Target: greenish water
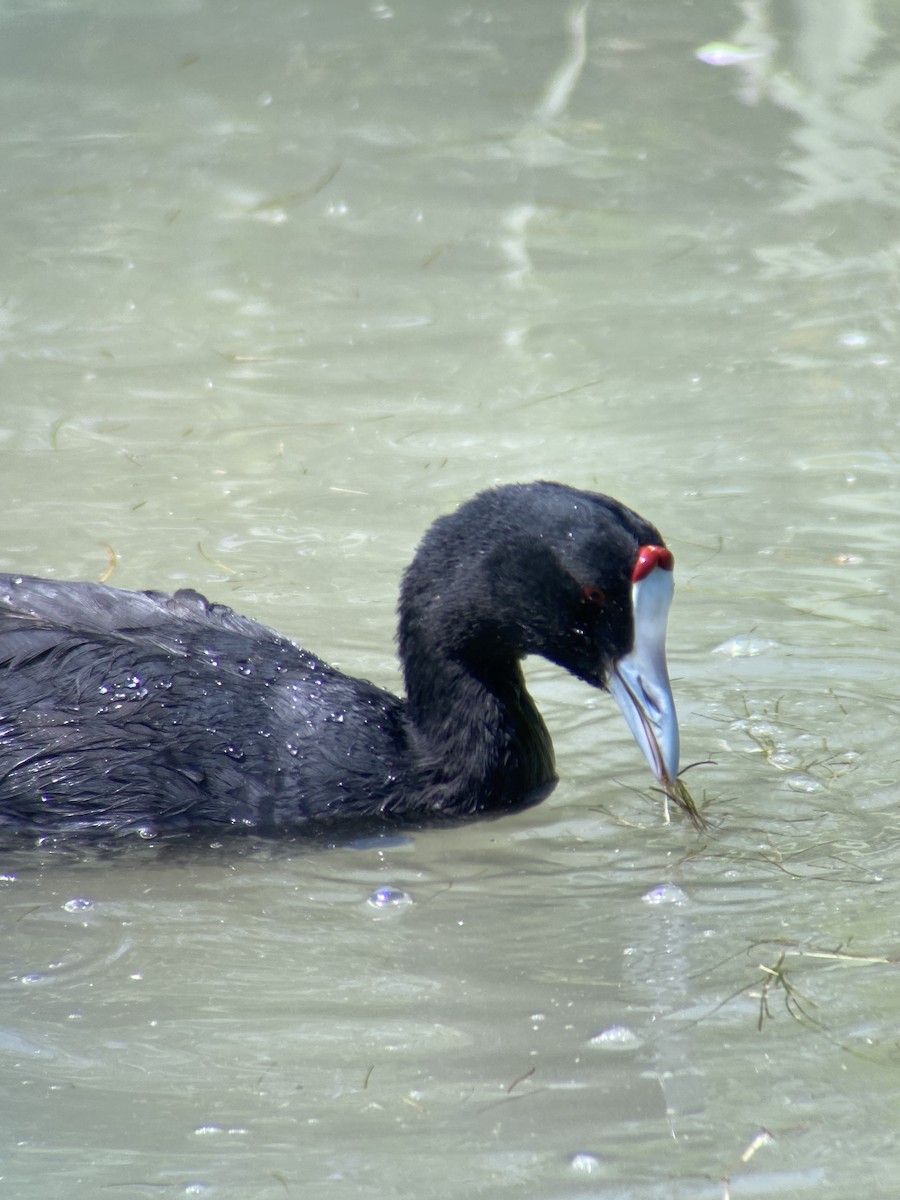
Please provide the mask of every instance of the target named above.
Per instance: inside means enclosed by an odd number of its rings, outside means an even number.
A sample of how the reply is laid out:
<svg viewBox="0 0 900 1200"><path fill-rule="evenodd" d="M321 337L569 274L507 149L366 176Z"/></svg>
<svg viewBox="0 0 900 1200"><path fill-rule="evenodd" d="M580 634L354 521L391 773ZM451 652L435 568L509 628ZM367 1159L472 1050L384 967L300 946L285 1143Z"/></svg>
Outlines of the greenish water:
<svg viewBox="0 0 900 1200"><path fill-rule="evenodd" d="M562 782L545 805L514 817L360 850L234 845L189 855L147 845L111 859L4 853L0 1043L0 1180L20 1200L192 1195L224 1200L289 1196L658 1198L895 1196L898 1054L897 600L900 437L897 387L899 19L893 5L664 3L331 4L18 0L0 13L5 252L0 318L0 445L5 501L0 567L68 578L110 578L124 588L193 586L291 635L343 668L397 688L392 616L400 574L428 522L490 483L545 477L611 492L659 524L676 553L678 590L668 638L686 762L711 759L687 777L711 824L706 835L662 820L642 761L612 703L540 662L528 673L554 735Z"/></svg>

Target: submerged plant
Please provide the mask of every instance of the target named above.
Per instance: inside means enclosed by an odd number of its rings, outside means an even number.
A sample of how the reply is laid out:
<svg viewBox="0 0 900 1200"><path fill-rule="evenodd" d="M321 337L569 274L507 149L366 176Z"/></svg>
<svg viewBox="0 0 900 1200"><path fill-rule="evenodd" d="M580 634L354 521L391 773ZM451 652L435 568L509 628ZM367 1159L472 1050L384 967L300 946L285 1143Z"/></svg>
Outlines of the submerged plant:
<svg viewBox="0 0 900 1200"><path fill-rule="evenodd" d="M775 1018L769 1002L776 993L781 993L785 1010L791 1018L808 1029L817 1031L842 1049L852 1053L860 1053L837 1039L829 1027L813 1010L820 1010L817 1002L798 987L795 981L796 964L803 960L816 960L858 966L876 965L897 966L900 960L880 955L865 955L853 953L840 946L830 950L802 948L800 943L774 939L751 943L747 950L751 952L762 946L782 947L774 963L759 962L758 967L762 975L736 989L712 1009L713 1014L741 995L758 1000L757 1031L762 1032L766 1021Z"/></svg>

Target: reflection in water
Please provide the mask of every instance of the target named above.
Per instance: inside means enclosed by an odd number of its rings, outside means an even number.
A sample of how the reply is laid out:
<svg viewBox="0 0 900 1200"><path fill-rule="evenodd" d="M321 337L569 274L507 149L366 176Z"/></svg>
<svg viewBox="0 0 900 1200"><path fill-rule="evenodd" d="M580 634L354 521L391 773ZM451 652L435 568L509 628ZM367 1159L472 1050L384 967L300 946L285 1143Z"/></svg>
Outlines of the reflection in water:
<svg viewBox="0 0 900 1200"><path fill-rule="evenodd" d="M801 181L779 205L785 213L801 213L823 205L860 201L878 204L897 203L895 114L900 103L900 70L888 55L876 61L884 35L871 0L808 0L791 5L793 20L788 26L784 9L762 0L747 0L742 6L746 18L735 34L735 42L753 52L736 63L741 81L737 92L746 103L758 104L766 99L800 119L792 136L798 151L790 160L790 169Z"/></svg>
<svg viewBox="0 0 900 1200"><path fill-rule="evenodd" d="M524 166L528 185L533 187L534 181L530 169L537 165L551 165L559 156L558 141L548 127L563 117L586 62L587 4L583 3L571 7L567 21L568 45L565 57L550 77L543 96L527 123L508 143L509 150ZM528 247L529 226L540 211L532 201L515 203L501 215L501 224L504 234L500 245L510 265L505 277L511 286L520 286L527 277L533 275L533 266ZM505 331L504 342L509 347L519 347L528 329L514 327Z"/></svg>

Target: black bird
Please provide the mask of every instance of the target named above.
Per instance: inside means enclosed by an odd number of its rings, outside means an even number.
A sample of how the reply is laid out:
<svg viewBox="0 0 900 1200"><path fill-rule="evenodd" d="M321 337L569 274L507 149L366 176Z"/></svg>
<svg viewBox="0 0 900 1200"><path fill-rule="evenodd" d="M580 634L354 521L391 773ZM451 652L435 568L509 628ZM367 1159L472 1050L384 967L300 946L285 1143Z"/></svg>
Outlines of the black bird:
<svg viewBox="0 0 900 1200"><path fill-rule="evenodd" d="M524 684L520 659L538 653L592 685L612 691L663 789L670 790L678 768L678 728L666 668L664 644L674 562L657 529L614 499L548 481L487 490L432 524L405 575L400 596L398 640L407 700L339 672L278 634L192 591L134 593L99 585L0 575L0 829L38 834L167 834L202 828L318 833L375 821L413 825L513 811L546 797L556 780L551 738Z"/></svg>

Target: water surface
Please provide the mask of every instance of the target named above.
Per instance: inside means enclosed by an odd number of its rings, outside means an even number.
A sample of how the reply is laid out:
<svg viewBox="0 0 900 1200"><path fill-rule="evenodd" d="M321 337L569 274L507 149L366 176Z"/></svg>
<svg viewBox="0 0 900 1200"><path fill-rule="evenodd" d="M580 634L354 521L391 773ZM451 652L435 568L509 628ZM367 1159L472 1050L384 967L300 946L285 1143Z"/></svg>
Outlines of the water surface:
<svg viewBox="0 0 900 1200"><path fill-rule="evenodd" d="M678 587L669 644L687 761L714 759L688 776L711 828L664 825L641 758L609 700L537 662L528 673L554 735L562 782L544 806L507 819L355 849L237 844L194 850L145 844L112 856L4 851L0 1169L8 1193L27 1200L57 1196L362 1197L797 1198L895 1195L900 825L897 816L897 502L898 15L889 3L761 4L334 3L17 0L0 17L5 161L0 427L5 503L0 568L139 587L193 586L293 636L340 666L396 689L392 612L401 571L428 522L490 483L545 477L611 492L661 526L676 554Z"/></svg>

